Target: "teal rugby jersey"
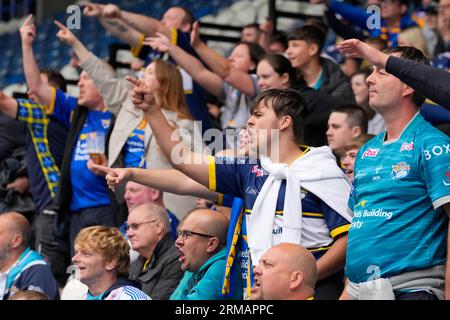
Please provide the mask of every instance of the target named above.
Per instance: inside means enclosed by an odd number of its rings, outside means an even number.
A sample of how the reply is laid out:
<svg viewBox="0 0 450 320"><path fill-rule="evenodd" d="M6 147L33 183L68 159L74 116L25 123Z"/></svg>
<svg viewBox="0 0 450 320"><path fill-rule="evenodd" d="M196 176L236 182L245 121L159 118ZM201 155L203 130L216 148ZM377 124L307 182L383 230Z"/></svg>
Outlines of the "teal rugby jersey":
<svg viewBox="0 0 450 320"><path fill-rule="evenodd" d="M349 207L354 213L348 240L346 268L346 274L350 281L358 283L373 280L377 277L389 277L409 271L418 270L444 264L446 260L446 241L448 218L441 205L450 202L450 138L433 127L418 113L403 131L399 139L385 142L385 132L368 141L359 151L355 163L355 173L354 188L349 200Z"/></svg>

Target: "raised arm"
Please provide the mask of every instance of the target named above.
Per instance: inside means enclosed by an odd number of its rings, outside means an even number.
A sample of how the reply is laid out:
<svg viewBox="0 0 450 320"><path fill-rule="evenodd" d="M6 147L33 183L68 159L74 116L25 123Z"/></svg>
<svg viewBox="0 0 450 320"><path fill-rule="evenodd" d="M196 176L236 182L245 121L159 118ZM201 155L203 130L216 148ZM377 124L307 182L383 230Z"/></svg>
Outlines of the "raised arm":
<svg viewBox="0 0 450 320"><path fill-rule="evenodd" d="M92 17L96 17L99 21L105 28L109 32L122 41L128 44L133 47L138 46L142 38L142 34L121 19L115 18L106 18L103 11L105 7L104 5L93 3L84 3L84 15Z"/></svg>
<svg viewBox="0 0 450 320"><path fill-rule="evenodd" d="M16 100L6 95L1 91L0 92L0 112L1 112L8 116L12 118L16 118L18 109L18 105Z"/></svg>
<svg viewBox="0 0 450 320"><path fill-rule="evenodd" d="M20 33L22 45L23 62L24 70L26 81L30 91L37 96L38 100L43 104L49 105L51 102L52 94L52 90L50 85L43 83L40 76L40 71L34 56L32 44L36 36L36 28L33 22L33 16L29 15L20 29Z"/></svg>
<svg viewBox="0 0 450 320"><path fill-rule="evenodd" d="M356 39L351 39L344 41L338 45L338 49L343 53L352 58L366 58L371 64L383 69L390 73L425 97L444 107L450 111L450 73L444 70L421 63L388 55Z"/></svg>
<svg viewBox="0 0 450 320"><path fill-rule="evenodd" d="M166 36L158 32L156 37L150 37L145 39L144 44L152 46L152 48L161 52L168 52L178 65L180 65L196 82L216 96L221 97L221 91L222 79L216 74L210 71L206 68L203 65L199 60L179 47L171 43L170 39Z"/></svg>
<svg viewBox="0 0 450 320"><path fill-rule="evenodd" d="M169 124L160 109L150 89L140 81L130 77L126 78L134 85L131 97L133 104L144 112L144 116L151 127L158 144L166 158L172 163L173 167L177 169L189 177L195 180L204 186L208 186L208 155L191 152L189 148L183 145L180 149L179 144L183 142L178 139L173 139L175 135L174 130ZM175 148L176 154L171 151Z"/></svg>
<svg viewBox="0 0 450 320"><path fill-rule="evenodd" d="M232 67L230 61L206 45L199 37L199 25L197 21L193 25L193 29L191 33L191 45L203 61L207 64L210 69L222 79L245 94L252 97L256 94L253 81L248 73L242 71Z"/></svg>
<svg viewBox="0 0 450 320"><path fill-rule="evenodd" d="M127 99L128 93L128 84L124 81L117 79L111 67L108 66L106 62L103 61L90 52L76 36L71 31L58 21L54 21L60 30L57 34L58 38L72 47L80 62L81 67L88 73L89 77L93 80L106 104L108 110L117 115L123 103Z"/></svg>
<svg viewBox="0 0 450 320"><path fill-rule="evenodd" d="M140 14L134 13L128 11L122 10L117 6L113 4L109 4L104 7L103 14L104 18L116 18L120 19L139 32L144 34L148 36L153 36L157 31L166 35L166 36L170 37L171 33L170 29L171 28L167 27L158 20L157 19Z"/></svg>

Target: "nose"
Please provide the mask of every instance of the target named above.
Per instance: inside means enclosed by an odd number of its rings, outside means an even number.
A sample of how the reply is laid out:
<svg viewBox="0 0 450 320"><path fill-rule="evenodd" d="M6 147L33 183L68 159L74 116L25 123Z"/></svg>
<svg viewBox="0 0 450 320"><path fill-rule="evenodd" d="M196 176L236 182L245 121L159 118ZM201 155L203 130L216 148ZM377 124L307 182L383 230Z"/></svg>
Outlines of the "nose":
<svg viewBox="0 0 450 320"><path fill-rule="evenodd" d="M255 123L255 119L253 115L247 120L246 125L246 127L249 128L253 127Z"/></svg>
<svg viewBox="0 0 450 320"><path fill-rule="evenodd" d="M129 227L126 232L126 236L131 239L134 235L134 230L133 232L132 228Z"/></svg>
<svg viewBox="0 0 450 320"><path fill-rule="evenodd" d="M72 258L72 262L75 264L77 264L79 261L79 255L77 252Z"/></svg>
<svg viewBox="0 0 450 320"><path fill-rule="evenodd" d="M366 79L365 81L368 86L373 85L374 83L374 72L376 71L373 71Z"/></svg>
<svg viewBox="0 0 450 320"><path fill-rule="evenodd" d="M253 268L253 271L254 275L261 275L261 271L262 273L261 268L259 263L258 265Z"/></svg>
<svg viewBox="0 0 450 320"><path fill-rule="evenodd" d="M175 245L177 249L181 248L184 243L184 240L181 235L179 235L176 240L175 243Z"/></svg>
<svg viewBox="0 0 450 320"><path fill-rule="evenodd" d="M326 132L326 136L328 137L332 136L332 129L333 128L329 127Z"/></svg>
<svg viewBox="0 0 450 320"><path fill-rule="evenodd" d="M342 165L346 168L348 167L350 163L348 158L346 155L342 161Z"/></svg>

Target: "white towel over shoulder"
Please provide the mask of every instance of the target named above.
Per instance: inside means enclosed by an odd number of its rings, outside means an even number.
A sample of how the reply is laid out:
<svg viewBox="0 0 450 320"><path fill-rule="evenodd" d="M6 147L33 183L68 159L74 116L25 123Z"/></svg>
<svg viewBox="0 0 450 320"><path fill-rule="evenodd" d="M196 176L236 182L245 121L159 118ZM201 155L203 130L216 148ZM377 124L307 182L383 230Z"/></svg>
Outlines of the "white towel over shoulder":
<svg viewBox="0 0 450 320"><path fill-rule="evenodd" d="M272 163L268 157L261 157L261 164L264 170L268 172L269 176L265 182L254 204L251 214L247 219L248 239L252 262L256 265L263 254L274 245L272 232L274 223L277 199L282 180L286 179L286 192L285 196L281 242L302 244L302 223L301 186L318 197L347 220L351 222L351 218L346 209L351 187L346 176L337 165L335 158L328 146L313 148L290 165L279 163Z"/></svg>

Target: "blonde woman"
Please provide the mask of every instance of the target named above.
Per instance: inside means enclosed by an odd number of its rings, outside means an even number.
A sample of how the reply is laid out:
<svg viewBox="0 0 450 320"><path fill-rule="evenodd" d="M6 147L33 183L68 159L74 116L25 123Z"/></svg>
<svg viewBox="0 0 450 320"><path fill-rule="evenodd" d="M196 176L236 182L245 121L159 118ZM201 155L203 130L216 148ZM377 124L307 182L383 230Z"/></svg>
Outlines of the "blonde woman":
<svg viewBox="0 0 450 320"><path fill-rule="evenodd" d="M409 46L414 47L418 49L428 58L430 58L430 56L427 43L421 28L417 27L411 27L401 31L398 35L398 46Z"/></svg>

